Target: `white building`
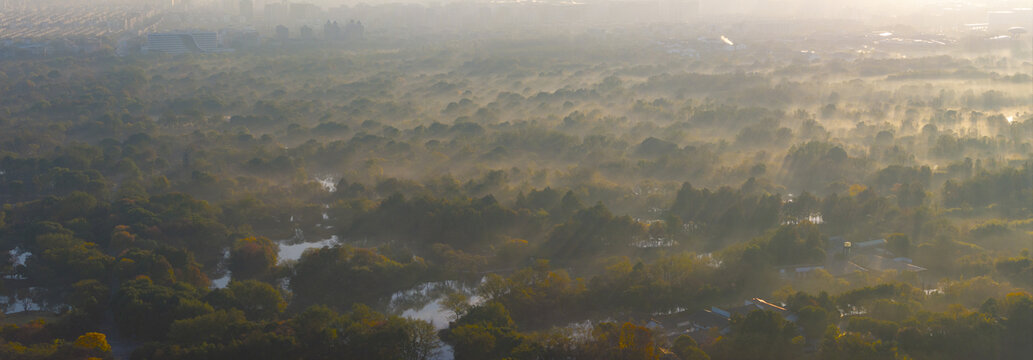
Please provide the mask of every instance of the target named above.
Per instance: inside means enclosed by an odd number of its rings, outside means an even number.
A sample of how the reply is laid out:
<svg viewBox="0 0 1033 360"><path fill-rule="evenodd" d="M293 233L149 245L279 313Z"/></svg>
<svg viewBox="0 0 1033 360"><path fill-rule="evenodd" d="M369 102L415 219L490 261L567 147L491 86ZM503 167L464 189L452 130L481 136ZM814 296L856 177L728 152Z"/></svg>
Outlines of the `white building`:
<svg viewBox="0 0 1033 360"><path fill-rule="evenodd" d="M1015 8L1010 10L988 11L987 16L987 20L990 30L995 31L1002 31L1014 27L1020 27L1024 28L1028 31L1033 31L1033 8Z"/></svg>

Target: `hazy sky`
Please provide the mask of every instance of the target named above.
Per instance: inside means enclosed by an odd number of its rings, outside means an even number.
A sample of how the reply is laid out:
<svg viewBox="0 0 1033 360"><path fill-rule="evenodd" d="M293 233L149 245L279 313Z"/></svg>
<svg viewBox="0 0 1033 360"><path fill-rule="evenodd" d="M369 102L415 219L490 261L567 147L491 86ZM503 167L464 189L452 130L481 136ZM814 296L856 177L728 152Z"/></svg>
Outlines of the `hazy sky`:
<svg viewBox="0 0 1033 360"><path fill-rule="evenodd" d="M832 13L861 11L894 15L903 15L924 9L949 7L970 8L986 7L991 8L1033 7L1033 0L949 1L945 0L774 0L698 0L701 13L736 13L760 15L767 14L783 14L792 13L801 14ZM515 2L519 0L294 0L290 2L308 2L317 4L325 8L343 5L353 6L359 4L367 4L371 5L393 3L443 4L458 2L475 3L502 2ZM679 1L677 0L535 0L539 2L561 3L565 2L592 3L615 1ZM283 2L281 0L255 0L256 4ZM196 1L236 1L234 0L192 0Z"/></svg>
<svg viewBox="0 0 1033 360"><path fill-rule="evenodd" d="M933 15L947 11L974 13L1019 7L1033 7L1033 0L984 0L980 1L934 0L534 0L529 2L562 3L576 2L586 4L621 1L660 2L698 1L700 14L709 15L740 15L748 17L838 18L888 18L905 16L909 17ZM395 4L404 3L430 5L443 5L451 3L470 3L515 2L525 0L285 0L253 0L256 13L261 13L265 4L286 2L305 3L313 3L324 9L340 6ZM25 4L60 4L135 3L168 4L174 1L188 2L195 8L215 6L220 9L235 9L240 0L6 0L10 2Z"/></svg>

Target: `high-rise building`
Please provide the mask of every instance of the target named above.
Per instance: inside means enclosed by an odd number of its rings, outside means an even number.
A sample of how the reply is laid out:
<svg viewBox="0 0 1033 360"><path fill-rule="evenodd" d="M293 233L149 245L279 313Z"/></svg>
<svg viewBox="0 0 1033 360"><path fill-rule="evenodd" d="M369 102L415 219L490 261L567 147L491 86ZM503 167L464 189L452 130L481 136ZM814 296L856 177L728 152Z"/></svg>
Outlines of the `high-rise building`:
<svg viewBox="0 0 1033 360"><path fill-rule="evenodd" d="M239 11L240 15L244 17L245 19L249 20L253 19L254 11L254 5L253 0L239 0Z"/></svg>
<svg viewBox="0 0 1033 360"><path fill-rule="evenodd" d="M290 16L295 19L309 19L317 16L321 11L319 7L313 4L309 3L290 3L289 8Z"/></svg>
<svg viewBox="0 0 1033 360"><path fill-rule="evenodd" d="M362 39L364 35L364 27L361 21L350 20L344 27L343 37L349 40Z"/></svg>
<svg viewBox="0 0 1033 360"><path fill-rule="evenodd" d="M274 23L278 23L287 22L289 15L289 4L285 3L265 3L263 10L263 16L266 21Z"/></svg>
<svg viewBox="0 0 1033 360"><path fill-rule="evenodd" d="M336 21L332 22L332 23L328 20L324 27L324 37L329 40L337 40L341 38L341 29L339 25L338 25Z"/></svg>
<svg viewBox="0 0 1033 360"><path fill-rule="evenodd" d="M218 35L214 32L173 32L171 33L153 33L148 35L147 44L146 48L148 52L152 51L173 54L179 54L191 52L196 53L206 53L218 50Z"/></svg>

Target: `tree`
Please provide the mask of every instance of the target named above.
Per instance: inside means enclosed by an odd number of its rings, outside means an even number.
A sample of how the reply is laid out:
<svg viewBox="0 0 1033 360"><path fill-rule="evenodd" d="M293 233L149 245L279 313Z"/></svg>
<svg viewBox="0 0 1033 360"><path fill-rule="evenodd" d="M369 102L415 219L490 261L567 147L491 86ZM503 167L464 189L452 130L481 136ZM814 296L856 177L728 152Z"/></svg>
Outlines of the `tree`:
<svg viewBox="0 0 1033 360"><path fill-rule="evenodd" d="M825 255L823 241L817 226L808 222L795 225L784 225L779 227L771 236L765 250L773 257L772 262L777 265L786 265L812 263L821 260Z"/></svg>
<svg viewBox="0 0 1033 360"><path fill-rule="evenodd" d="M1033 298L1027 293L1010 293L1005 297L1003 307L1004 320L1002 321L1004 329L1003 344L1004 344L1003 353L1006 358L1023 359L1033 357L1033 344L1029 341L1033 336Z"/></svg>
<svg viewBox="0 0 1033 360"><path fill-rule="evenodd" d="M338 354L345 358L380 359L413 359L420 360L427 359L437 344L432 325L424 321L407 319L396 316L389 316L376 312L364 305L356 304L349 313L343 316L340 325L342 334L335 345L345 352ZM457 360L460 352L457 347Z"/></svg>
<svg viewBox="0 0 1033 360"><path fill-rule="evenodd" d="M456 359L492 359L504 357L510 353L523 342L523 337L513 329L514 324L506 308L500 303L493 301L472 308L462 317L450 324L449 328L442 332L442 339L454 347Z"/></svg>
<svg viewBox="0 0 1033 360"><path fill-rule="evenodd" d="M238 282L232 282L228 288L237 298L241 308L248 317L252 319L271 319L285 310L287 304L281 291L268 284L252 280Z"/></svg>
<svg viewBox="0 0 1033 360"><path fill-rule="evenodd" d="M493 354L496 347L496 338L488 328L478 325L463 325L449 330L447 340L452 345L455 350L455 360L472 359L489 359L494 358Z"/></svg>
<svg viewBox="0 0 1033 360"><path fill-rule="evenodd" d="M411 286L415 281L424 276L427 266L423 259L411 255L401 263L378 253L375 249L354 248L347 246L331 247L307 251L294 267L294 272L290 279L290 286L293 293L293 302L303 306L311 304L346 305L356 301L371 301L394 292ZM364 289L360 293L354 289Z"/></svg>
<svg viewBox="0 0 1033 360"><path fill-rule="evenodd" d="M590 339L584 347L585 356L589 358L634 359L658 359L659 357L652 331L648 328L627 322L619 325L611 322L604 322L596 325L592 330Z"/></svg>
<svg viewBox="0 0 1033 360"><path fill-rule="evenodd" d="M441 301L444 308L452 312L451 320L454 321L464 316L471 307L468 296L459 291L451 291L446 294L445 298Z"/></svg>
<svg viewBox="0 0 1033 360"><path fill-rule="evenodd" d="M911 242L908 235L900 233L889 234L887 238L887 249L896 256L901 257L910 257Z"/></svg>
<svg viewBox="0 0 1033 360"><path fill-rule="evenodd" d="M102 279L113 262L113 258L101 252L94 243L86 242L65 234L48 234L37 237L36 242L37 246L43 249L40 256L31 256L27 265L29 278L42 283L64 283L68 284L87 279Z"/></svg>
<svg viewBox="0 0 1033 360"><path fill-rule="evenodd" d="M894 350L888 345L877 340L873 342L868 341L867 339L856 333L840 333L835 326L831 325L826 330L820 348L819 355L821 359L837 360L864 360L869 359L886 360L890 360L898 358Z"/></svg>
<svg viewBox="0 0 1033 360"><path fill-rule="evenodd" d="M336 325L340 320L340 315L327 307L318 305L307 308L292 319L290 323L296 334L299 344L300 356L304 358L321 358L329 354L338 337L343 335L338 329Z"/></svg>
<svg viewBox="0 0 1033 360"><path fill-rule="evenodd" d="M618 349L621 359L634 360L641 360L658 359L655 342L654 342L651 330L645 327L635 325L629 322L625 322L621 327Z"/></svg>
<svg viewBox="0 0 1033 360"><path fill-rule="evenodd" d="M819 338L830 324L831 316L825 309L815 306L807 306L797 311L798 319L797 323L803 328L804 334L807 338L814 339Z"/></svg>
<svg viewBox="0 0 1033 360"><path fill-rule="evenodd" d="M492 300L499 299L510 291L510 287L505 278L495 273L489 273L484 278L484 279L476 291L481 297L490 302Z"/></svg>
<svg viewBox="0 0 1033 360"><path fill-rule="evenodd" d="M123 279L131 279L140 276L146 276L152 281L159 284L167 286L171 285L176 282L175 270L167 258L153 251L133 248L122 252L115 266L116 273Z"/></svg>
<svg viewBox="0 0 1033 360"><path fill-rule="evenodd" d="M94 332L88 332L83 335L79 336L74 343L74 347L78 350L85 352L88 357L108 357L111 351L111 347L106 340L106 334Z"/></svg>
<svg viewBox="0 0 1033 360"><path fill-rule="evenodd" d="M246 330L247 321L242 311L233 309L229 310L221 310L191 318L174 321L169 328L168 337L169 341L184 345L197 345L205 343L225 343Z"/></svg>
<svg viewBox="0 0 1033 360"><path fill-rule="evenodd" d="M76 308L84 311L94 319L100 319L108 305L109 293L109 288L99 281L95 279L88 279L77 282L72 286L73 291L69 298L68 303Z"/></svg>
<svg viewBox="0 0 1033 360"><path fill-rule="evenodd" d="M401 343L399 348L401 357L400 358L408 360L421 360L430 359L434 352L440 345L440 341L433 325L425 321L412 319L400 319L405 333L405 340Z"/></svg>
<svg viewBox="0 0 1033 360"><path fill-rule="evenodd" d="M672 347L672 351L677 355L680 360L710 360L710 358L699 346L696 341L689 336L684 334L679 336L675 340Z"/></svg>
<svg viewBox="0 0 1033 360"><path fill-rule="evenodd" d="M236 241L231 251L229 268L234 278L242 280L248 279L261 278L270 274L277 264L278 246L268 239L264 237L248 237Z"/></svg>
<svg viewBox="0 0 1033 360"><path fill-rule="evenodd" d="M124 225L120 225L115 227L112 231L111 237L108 244L109 252L117 254L129 248L135 244L136 238L130 231L129 227Z"/></svg>
<svg viewBox="0 0 1033 360"><path fill-rule="evenodd" d="M626 246L634 239L644 236L646 232L645 227L627 216L614 217L606 207L599 203L592 207L578 211L566 222L556 227L550 235L546 246L556 258L568 259L591 256L605 250Z"/></svg>
<svg viewBox="0 0 1033 360"><path fill-rule="evenodd" d="M848 321L845 329L864 335L868 335L885 342L891 342L897 334L899 328L898 324L893 322L873 319L866 317L850 317Z"/></svg>
<svg viewBox="0 0 1033 360"><path fill-rule="evenodd" d="M194 317L212 312L212 307L198 300L196 290L188 285L178 284L168 287L154 284L151 280L145 277L124 282L113 298L112 309L115 315L115 321L120 330L139 339L155 340L163 338L167 332L170 325L176 320Z"/></svg>
<svg viewBox="0 0 1033 360"><path fill-rule="evenodd" d="M492 301L472 308L463 316L455 322L459 325L479 325L503 328L514 326L514 323L507 309L499 302Z"/></svg>
<svg viewBox="0 0 1033 360"><path fill-rule="evenodd" d="M715 345L715 349L710 355L715 359L794 359L802 357L802 338L797 338L795 326L774 312L763 310L756 310L744 316L734 316L731 322L731 333L726 337L720 338Z"/></svg>

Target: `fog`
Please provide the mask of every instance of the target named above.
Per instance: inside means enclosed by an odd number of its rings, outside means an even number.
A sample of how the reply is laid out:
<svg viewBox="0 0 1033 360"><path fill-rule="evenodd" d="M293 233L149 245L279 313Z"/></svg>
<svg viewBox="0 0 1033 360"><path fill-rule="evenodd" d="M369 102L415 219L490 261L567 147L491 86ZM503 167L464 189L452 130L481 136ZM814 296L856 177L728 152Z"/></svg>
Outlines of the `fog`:
<svg viewBox="0 0 1033 360"><path fill-rule="evenodd" d="M396 41L403 37L457 35L478 37L494 31L609 31L628 26L661 25L675 31L701 28L711 33L757 27L765 34L794 34L817 35L821 32L834 33L857 26L875 28L950 33L967 30L974 25L987 25L994 31L1019 26L1030 28L1029 1L1011 0L980 2L934 1L867 1L863 2L807 0L759 1L660 0L656 1L613 0L557 1L436 1L428 2L382 1L341 2L331 1L198 0L83 1L77 0L44 1L6 0L0 4L1 13L0 38L12 40L53 38L63 36L114 36L119 43L132 42L132 37L155 32L193 30L231 32L253 29L266 38L278 37L277 26L285 26L289 37L325 37L323 26L328 22L337 22L343 28L353 21L360 22L371 37L385 34L386 38L370 38L379 42ZM302 34L307 26L311 33Z"/></svg>
<svg viewBox="0 0 1033 360"><path fill-rule="evenodd" d="M527 1L0 0L0 236L0 358L266 359L885 359L1033 359L1033 139L1033 2L1024 1L629 1L617 0Z"/></svg>

